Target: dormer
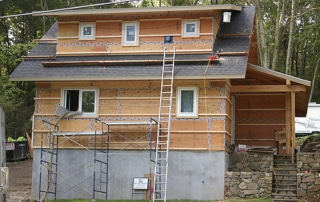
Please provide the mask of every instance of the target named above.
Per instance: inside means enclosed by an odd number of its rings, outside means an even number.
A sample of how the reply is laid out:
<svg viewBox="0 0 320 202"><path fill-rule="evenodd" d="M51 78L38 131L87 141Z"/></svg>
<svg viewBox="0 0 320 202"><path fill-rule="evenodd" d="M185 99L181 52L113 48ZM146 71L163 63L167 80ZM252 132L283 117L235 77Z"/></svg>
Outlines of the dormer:
<svg viewBox="0 0 320 202"><path fill-rule="evenodd" d="M152 7L148 8L121 8L76 10L46 13L40 15L51 16L57 16L58 20L57 56L80 55L84 55L141 54L157 54L162 53L164 46L168 48L176 47L177 53L211 53L220 27L223 22L223 14L226 13L230 16L233 12L241 12L242 7L233 5L210 5L206 6Z"/></svg>

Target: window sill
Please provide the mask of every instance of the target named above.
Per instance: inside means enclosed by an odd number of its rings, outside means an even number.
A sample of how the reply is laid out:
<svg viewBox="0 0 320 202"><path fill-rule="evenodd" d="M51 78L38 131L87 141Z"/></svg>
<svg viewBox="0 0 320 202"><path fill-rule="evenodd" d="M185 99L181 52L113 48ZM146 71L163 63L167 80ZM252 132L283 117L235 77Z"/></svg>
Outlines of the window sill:
<svg viewBox="0 0 320 202"><path fill-rule="evenodd" d="M194 114L190 115L176 115L176 118L198 118L198 115L192 115Z"/></svg>

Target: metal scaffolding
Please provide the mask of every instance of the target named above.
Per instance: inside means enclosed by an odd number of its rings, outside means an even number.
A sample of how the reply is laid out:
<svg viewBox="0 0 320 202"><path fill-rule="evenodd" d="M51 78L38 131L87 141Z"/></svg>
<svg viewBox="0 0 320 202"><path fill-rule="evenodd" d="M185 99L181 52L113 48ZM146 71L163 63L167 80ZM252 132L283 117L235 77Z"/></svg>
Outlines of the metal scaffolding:
<svg viewBox="0 0 320 202"><path fill-rule="evenodd" d="M42 120L43 130L41 135L40 154L40 166L39 189L39 200L44 201L49 195L55 200L75 187L79 188L89 194L92 194L92 199L97 199L97 192L107 200L108 198L108 186L109 160L112 156L110 154L110 145L112 142L109 135L112 133L122 137L126 140L124 146L119 150L121 151L125 150L129 146L142 140L147 138L150 161L154 163L152 140L153 126L159 124L153 119L151 118L144 121L105 121L98 119L89 119L96 127L97 123L101 123L101 130L97 130L95 126L94 131L88 132L83 132L84 130L72 133L65 133L59 130L58 124L54 124L46 120ZM93 163L86 167L78 170L78 171L71 175L63 174L63 171L58 170L59 165L67 162L58 162L59 158L59 145L63 144L67 140L71 141L90 153L93 158ZM148 130L145 135L134 140L129 138L113 129L114 126L123 126L127 127L132 126L137 126L140 125L144 125L148 126ZM93 148L87 145L83 145L71 138L78 136L84 136L94 136L94 141ZM93 172L91 176L83 176L80 180L81 172L88 169ZM92 187L82 187L82 183L92 178ZM73 186L63 190L59 190L59 186L63 186L66 182ZM150 177L151 175L151 163L150 164ZM150 186L150 196L152 191ZM63 137L63 140L58 140Z"/></svg>

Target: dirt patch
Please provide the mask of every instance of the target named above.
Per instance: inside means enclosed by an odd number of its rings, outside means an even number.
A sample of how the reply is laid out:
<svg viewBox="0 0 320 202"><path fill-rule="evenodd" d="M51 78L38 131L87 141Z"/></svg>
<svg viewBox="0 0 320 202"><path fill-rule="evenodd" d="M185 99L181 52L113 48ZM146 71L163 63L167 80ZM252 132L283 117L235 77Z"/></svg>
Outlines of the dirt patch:
<svg viewBox="0 0 320 202"><path fill-rule="evenodd" d="M7 162L6 165L9 169L9 188L7 189L6 196L7 202L16 202L23 201L29 199L30 199L31 194L32 174L32 164L33 160L31 159L27 159L25 160L15 161L11 162Z"/></svg>

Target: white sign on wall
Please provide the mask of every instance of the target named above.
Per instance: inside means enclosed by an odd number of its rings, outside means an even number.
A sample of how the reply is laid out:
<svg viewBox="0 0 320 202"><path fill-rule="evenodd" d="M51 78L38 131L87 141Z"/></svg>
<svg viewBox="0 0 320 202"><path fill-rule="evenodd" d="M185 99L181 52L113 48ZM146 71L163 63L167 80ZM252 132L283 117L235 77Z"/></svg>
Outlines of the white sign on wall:
<svg viewBox="0 0 320 202"><path fill-rule="evenodd" d="M148 189L148 178L134 178L133 183L133 189L137 189L146 190Z"/></svg>

